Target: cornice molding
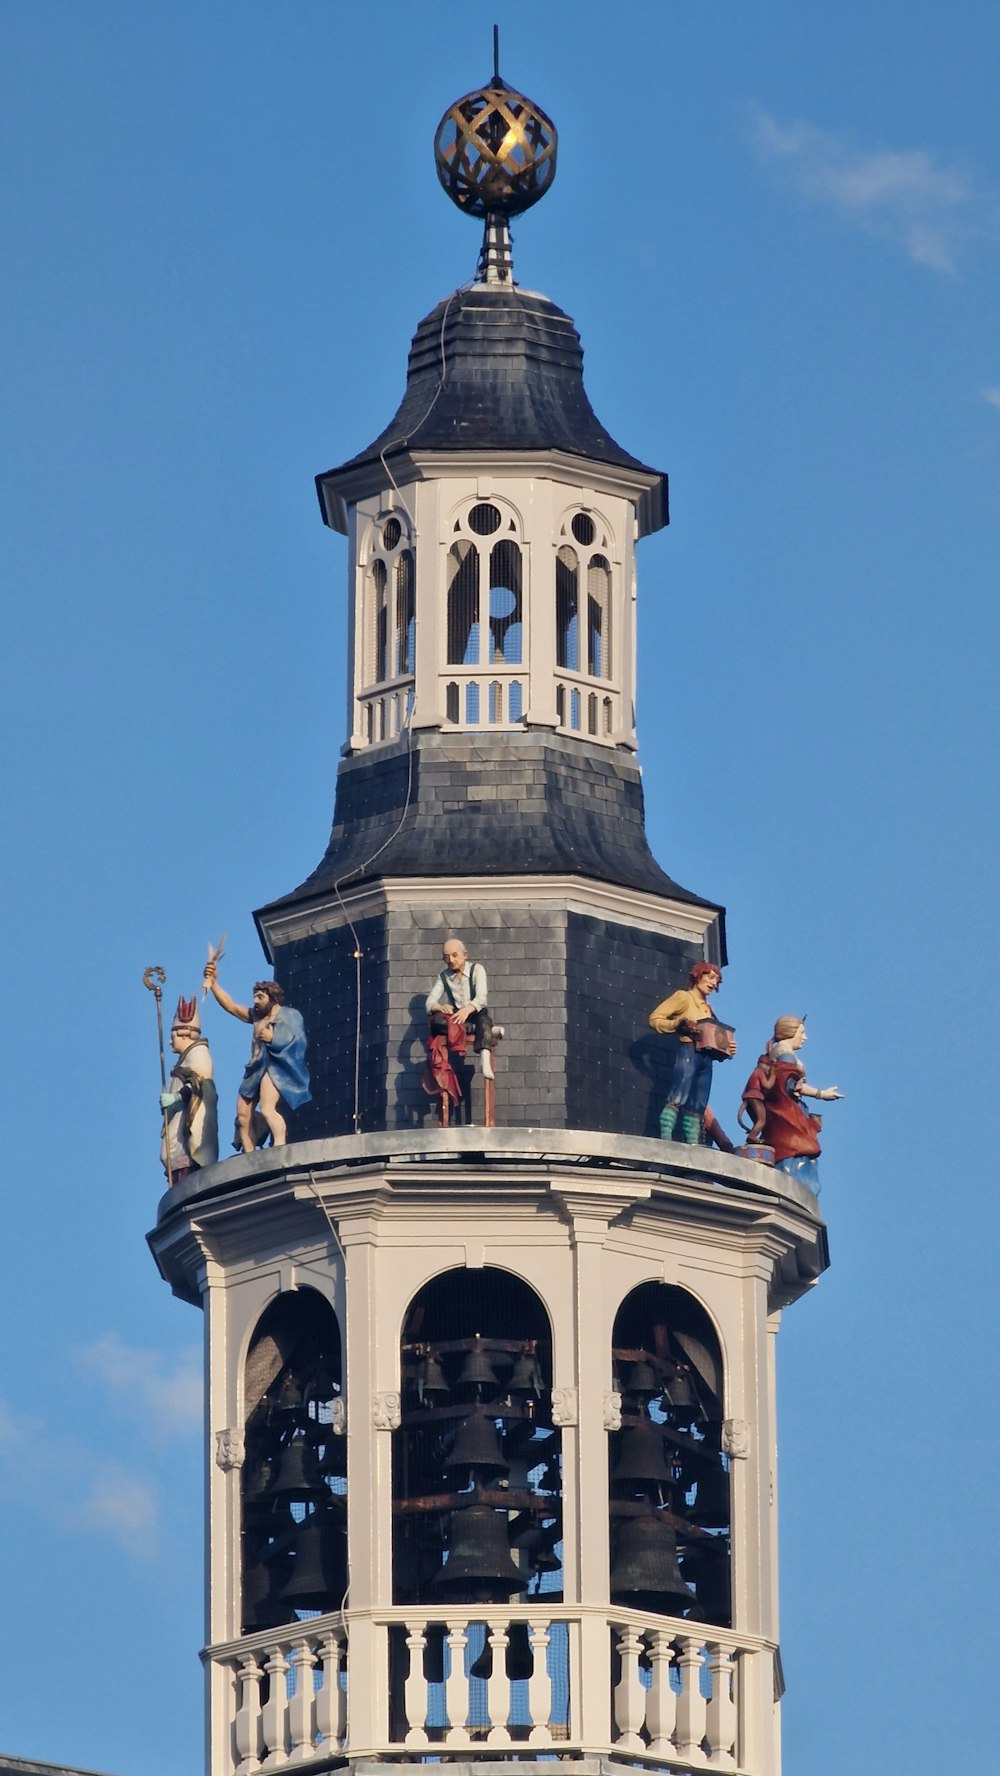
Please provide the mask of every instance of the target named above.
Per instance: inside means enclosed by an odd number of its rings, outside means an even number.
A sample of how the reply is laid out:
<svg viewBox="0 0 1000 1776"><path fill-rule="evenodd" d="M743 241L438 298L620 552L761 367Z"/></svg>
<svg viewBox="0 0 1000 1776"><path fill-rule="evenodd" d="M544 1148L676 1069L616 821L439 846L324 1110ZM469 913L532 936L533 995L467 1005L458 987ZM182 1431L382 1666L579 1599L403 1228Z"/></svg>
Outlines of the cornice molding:
<svg viewBox="0 0 1000 1776"><path fill-rule="evenodd" d="M509 876L471 876L383 878L354 889L345 886L338 895L324 893L307 902L257 915L268 943L278 949L282 944L344 927L349 921L401 911L438 917L443 897L451 905L468 901L478 906L531 905L564 908L569 912L663 935L701 946L709 939L708 949L718 942L718 912L715 908L645 893L583 876L518 874Z"/></svg>

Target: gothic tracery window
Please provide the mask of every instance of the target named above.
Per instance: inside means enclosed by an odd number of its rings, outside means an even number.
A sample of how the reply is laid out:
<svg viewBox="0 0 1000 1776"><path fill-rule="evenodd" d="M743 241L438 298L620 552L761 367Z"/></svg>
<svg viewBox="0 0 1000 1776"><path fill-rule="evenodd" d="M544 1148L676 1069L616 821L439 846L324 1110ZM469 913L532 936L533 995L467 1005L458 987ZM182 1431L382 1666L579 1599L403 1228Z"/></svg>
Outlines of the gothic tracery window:
<svg viewBox="0 0 1000 1776"><path fill-rule="evenodd" d="M374 525L370 543L370 558L366 569L362 617L362 666L363 688L367 689L401 677L412 676L414 669L415 639L415 565L413 553L400 519L394 515Z"/></svg>

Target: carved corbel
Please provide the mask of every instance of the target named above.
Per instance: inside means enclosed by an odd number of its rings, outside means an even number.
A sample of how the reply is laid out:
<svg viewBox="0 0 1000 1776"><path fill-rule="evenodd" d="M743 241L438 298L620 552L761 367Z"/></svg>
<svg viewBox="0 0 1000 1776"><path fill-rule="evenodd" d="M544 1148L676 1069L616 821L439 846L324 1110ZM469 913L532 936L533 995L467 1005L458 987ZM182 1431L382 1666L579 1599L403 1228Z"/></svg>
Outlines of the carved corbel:
<svg viewBox="0 0 1000 1776"><path fill-rule="evenodd" d="M608 1432L620 1431L622 1425L621 1409L622 1405L622 1394L617 1391L611 1391L604 1396L603 1411L603 1419L604 1429Z"/></svg>
<svg viewBox="0 0 1000 1776"><path fill-rule="evenodd" d="M373 1424L375 1429L392 1431L398 1428L401 1422L401 1397L398 1391L377 1392L373 1397Z"/></svg>
<svg viewBox="0 0 1000 1776"><path fill-rule="evenodd" d="M552 1424L559 1427L574 1426L578 1423L578 1396L576 1387L552 1388L551 1396Z"/></svg>
<svg viewBox="0 0 1000 1776"><path fill-rule="evenodd" d="M238 1428L225 1428L216 1432L216 1463L225 1472L241 1468L245 1459L245 1441L243 1429Z"/></svg>
<svg viewBox="0 0 1000 1776"><path fill-rule="evenodd" d="M722 1428L722 1450L731 1459L748 1459L750 1451L750 1428L748 1422L742 1419L731 1418L724 1420Z"/></svg>

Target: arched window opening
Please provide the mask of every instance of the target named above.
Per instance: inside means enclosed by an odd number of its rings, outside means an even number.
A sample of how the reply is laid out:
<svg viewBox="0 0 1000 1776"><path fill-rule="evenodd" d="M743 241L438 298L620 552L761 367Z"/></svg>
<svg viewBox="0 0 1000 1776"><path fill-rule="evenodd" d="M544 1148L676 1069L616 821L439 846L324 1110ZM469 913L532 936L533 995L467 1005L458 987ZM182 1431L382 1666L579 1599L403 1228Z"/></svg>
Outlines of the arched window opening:
<svg viewBox="0 0 1000 1776"><path fill-rule="evenodd" d="M590 677L609 678L611 673L610 648L611 573L609 562L602 555L592 557L587 569L587 670Z"/></svg>
<svg viewBox="0 0 1000 1776"><path fill-rule="evenodd" d="M579 667L579 597L577 556L573 549L563 546L558 550L556 560L556 599L557 665L562 670L577 671Z"/></svg>
<svg viewBox="0 0 1000 1776"><path fill-rule="evenodd" d="M282 1293L266 1310L254 1333L245 1364L245 1457L241 1475L243 1522L242 1632L249 1633L340 1609L347 1587L347 1545L346 1446L343 1431L341 1340L336 1318L327 1302L313 1289Z"/></svg>
<svg viewBox="0 0 1000 1776"><path fill-rule="evenodd" d="M516 542L505 539L494 545L490 557L490 600L489 619L490 641L490 664L522 664L523 628L522 601L522 573L521 552Z"/></svg>
<svg viewBox="0 0 1000 1776"><path fill-rule="evenodd" d="M413 1300L404 1325L401 1353L402 1415L394 1440L394 1600L400 1603L469 1604L562 1597L562 1503L561 1432L552 1424L550 1328L544 1306L531 1288L508 1272L488 1266L483 1270L450 1272L426 1285ZM484 1636L482 1657L488 1664L491 1655Z"/></svg>
<svg viewBox="0 0 1000 1776"><path fill-rule="evenodd" d="M447 664L469 664L476 665L479 661L479 555L475 545L464 538L452 545L449 554L449 577L447 607Z"/></svg>
<svg viewBox="0 0 1000 1776"><path fill-rule="evenodd" d="M388 623L387 600L387 569L385 561L379 557L372 562L367 574L364 677L367 686L382 682L386 676Z"/></svg>
<svg viewBox="0 0 1000 1776"><path fill-rule="evenodd" d="M649 1282L632 1291L618 1311L613 1334L613 1386L622 1396L622 1429L610 1436L611 1598L619 1606L730 1627L730 1481L721 1446L723 1407L723 1372L720 1345L705 1311L684 1290Z"/></svg>
<svg viewBox="0 0 1000 1776"><path fill-rule="evenodd" d="M397 559L395 577L395 607L393 676L406 676L414 672L415 605L414 560L410 550L404 550Z"/></svg>

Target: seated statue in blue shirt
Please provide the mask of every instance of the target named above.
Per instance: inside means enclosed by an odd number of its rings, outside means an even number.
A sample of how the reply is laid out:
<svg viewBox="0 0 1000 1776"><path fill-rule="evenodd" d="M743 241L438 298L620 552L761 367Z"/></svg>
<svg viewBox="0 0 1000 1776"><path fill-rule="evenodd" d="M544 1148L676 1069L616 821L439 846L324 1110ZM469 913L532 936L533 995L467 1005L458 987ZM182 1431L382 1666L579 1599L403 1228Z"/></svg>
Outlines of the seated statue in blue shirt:
<svg viewBox="0 0 1000 1776"><path fill-rule="evenodd" d="M284 990L274 981L255 982L251 1008L238 1004L218 983L216 962L210 961L205 968L204 983L224 1010L253 1027L253 1044L238 1094L235 1147L248 1154L265 1143L269 1134L275 1147L287 1144L286 1108L293 1110L310 1101L309 1074L306 1062L306 1036L301 1013L284 1005Z"/></svg>

